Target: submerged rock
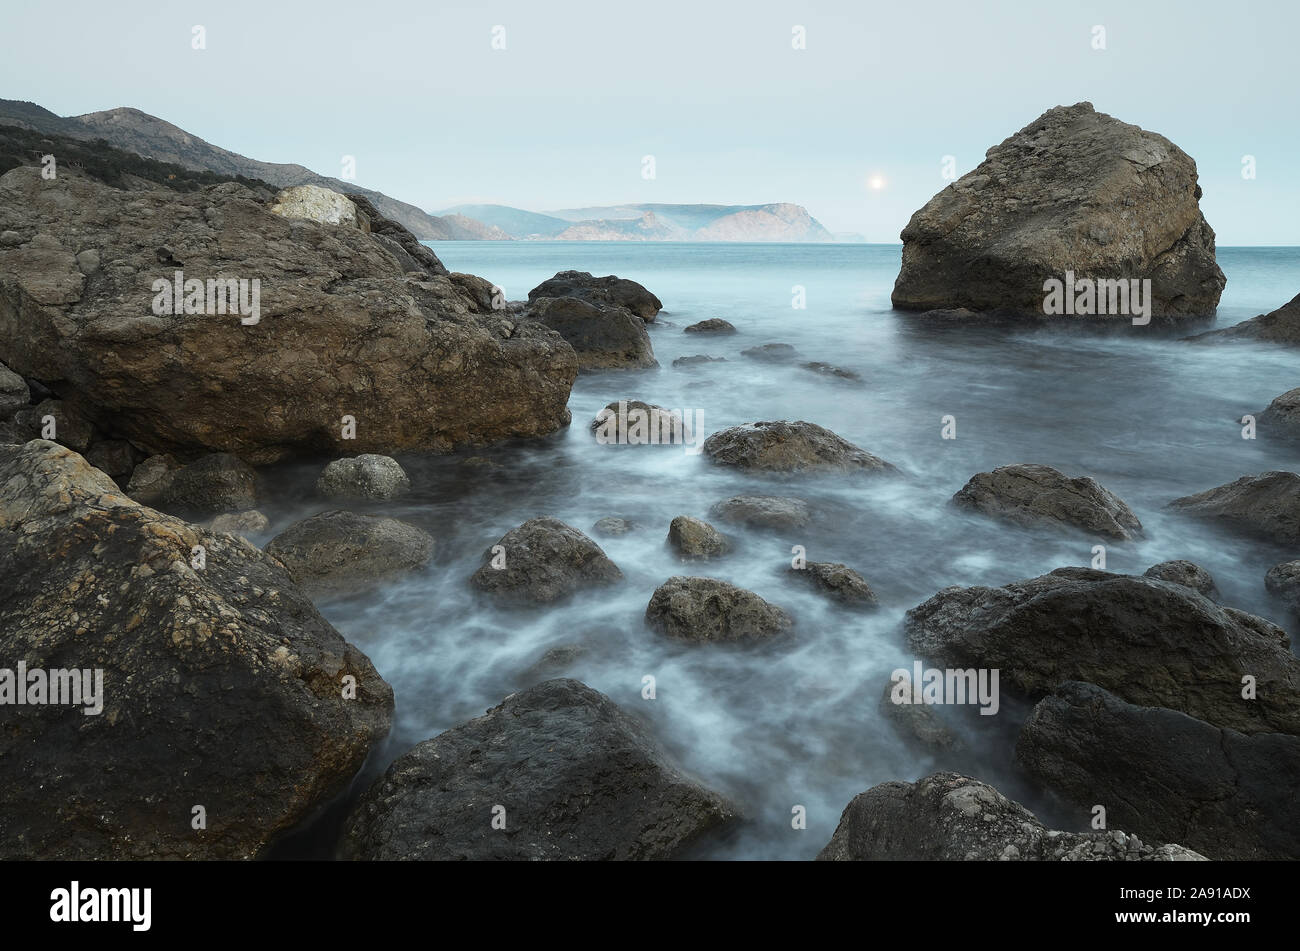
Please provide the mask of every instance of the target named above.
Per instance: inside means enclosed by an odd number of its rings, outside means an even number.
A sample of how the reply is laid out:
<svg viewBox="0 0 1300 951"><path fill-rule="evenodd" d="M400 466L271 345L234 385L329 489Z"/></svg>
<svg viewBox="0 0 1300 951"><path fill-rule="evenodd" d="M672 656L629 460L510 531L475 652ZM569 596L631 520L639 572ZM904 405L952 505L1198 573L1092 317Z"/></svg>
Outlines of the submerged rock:
<svg viewBox="0 0 1300 951"><path fill-rule="evenodd" d="M1125 503L1089 477L1070 478L1054 468L1042 465L1018 464L996 468L991 472L977 473L952 498L958 505L1023 525L1050 524L1074 527L1096 535L1126 540L1142 533L1141 523Z"/></svg>
<svg viewBox="0 0 1300 951"><path fill-rule="evenodd" d="M1271 733L1246 735L1230 729L1221 729L1171 709L1133 705L1090 683L1068 682L1039 702L1026 722L1016 745L1016 759L1029 774L1086 811L1100 803L1107 809L1107 822L1155 839L1177 840L1214 860L1292 860L1300 858L1300 802L1293 791L1300 785L1300 737Z"/></svg>
<svg viewBox="0 0 1300 951"><path fill-rule="evenodd" d="M1283 543L1300 543L1300 475L1286 471L1269 471L1256 476L1245 476L1233 482L1170 502L1171 507L1190 515L1222 522L1232 528Z"/></svg>
<svg viewBox="0 0 1300 951"><path fill-rule="evenodd" d="M1079 280L1150 280L1152 323L1214 315L1226 279L1215 261L1214 233L1201 213L1195 161L1166 138L1095 111L1089 102L1053 108L986 153L985 161L932 198L904 227L902 265L891 297L895 307L908 310L958 309L1013 311L1032 318L1043 318L1046 279L1065 280L1069 271ZM1131 317L1123 316L1076 318L1128 323Z"/></svg>
<svg viewBox="0 0 1300 951"><path fill-rule="evenodd" d="M879 706L880 711L902 736L916 740L923 746L937 751L952 752L963 750L965 745L947 726L932 707L923 703L894 702L895 684L891 682L886 684Z"/></svg>
<svg viewBox="0 0 1300 951"><path fill-rule="evenodd" d="M950 861L954 860L1125 861L1201 860L1203 856L1179 845L1149 846L1133 835L1120 831L1077 833L1049 831L1032 813L985 783L954 773L941 771L913 783L887 781L855 797L846 808L831 840L818 856L819 861L866 861L873 860Z"/></svg>
<svg viewBox="0 0 1300 951"><path fill-rule="evenodd" d="M768 496L736 496L716 503L710 510L710 516L716 519L755 528L785 530L804 527L811 521L812 514L809 504L801 498Z"/></svg>
<svg viewBox="0 0 1300 951"><path fill-rule="evenodd" d="M675 358L672 362L672 367L691 367L716 362L727 362L726 358L700 354L702 355L691 355Z"/></svg>
<svg viewBox="0 0 1300 951"><path fill-rule="evenodd" d="M576 352L580 369L644 368L658 366L644 321L625 308L597 304L575 297L539 298L530 302L527 312L528 317L556 331Z"/></svg>
<svg viewBox="0 0 1300 951"><path fill-rule="evenodd" d="M735 326L722 318L710 318L688 326L684 329L684 333L717 334L733 334L737 332Z"/></svg>
<svg viewBox="0 0 1300 951"><path fill-rule="evenodd" d="M275 836L304 820L344 788L392 722L393 693L366 658L328 625L276 561L239 538L209 532L131 501L101 472L64 447L36 440L23 446L0 446L0 638L9 667L22 660L30 671L68 668L102 671L96 715L85 715L90 703L7 706L0 738L0 856L24 860L243 859L261 856ZM192 828L195 805L205 807L206 829Z"/></svg>
<svg viewBox="0 0 1300 951"><path fill-rule="evenodd" d="M818 590L828 595L831 599L847 606L862 607L874 607L878 605L878 600L874 592L858 572L841 563L807 562L803 568L789 567L789 573L804 579Z"/></svg>
<svg viewBox="0 0 1300 951"><path fill-rule="evenodd" d="M643 286L634 281L614 276L595 277L588 272L562 271L531 290L527 299L532 302L540 298L552 298L571 297L599 305L624 308L646 322L653 322L663 303Z"/></svg>
<svg viewBox="0 0 1300 951"><path fill-rule="evenodd" d="M705 560L722 556L730 550L730 545L727 539L711 525L700 519L685 515L679 515L671 521L667 538L668 543L683 560Z"/></svg>
<svg viewBox="0 0 1300 951"><path fill-rule="evenodd" d="M511 695L484 715L421 743L395 761L358 801L346 822L339 851L342 858L374 860L659 860L672 858L736 818L736 807L683 772L639 723L603 695L577 681L558 678Z"/></svg>
<svg viewBox="0 0 1300 951"><path fill-rule="evenodd" d="M1233 326L1196 335L1192 340L1199 342L1208 342L1226 339L1244 339L1300 347L1300 294L1290 301L1274 311L1247 320Z"/></svg>
<svg viewBox="0 0 1300 951"><path fill-rule="evenodd" d="M317 493L330 500L390 500L406 494L410 489L409 477L399 463L390 457L376 454L363 454L356 457L334 460L326 466L316 484Z"/></svg>
<svg viewBox="0 0 1300 951"><path fill-rule="evenodd" d="M796 349L791 345L783 343L770 343L764 345L752 347L741 351L741 355L750 359L767 363L792 363L798 356Z"/></svg>
<svg viewBox="0 0 1300 951"><path fill-rule="evenodd" d="M264 551L281 561L297 584L314 597L357 593L422 567L433 557L435 539L420 528L391 518L371 516L332 509L295 523L268 543Z"/></svg>
<svg viewBox="0 0 1300 951"><path fill-rule="evenodd" d="M1153 565L1144 572L1144 577L1152 578L1178 584L1196 591L1213 601L1219 599L1219 593L1212 575L1205 569L1188 560L1174 560Z"/></svg>
<svg viewBox="0 0 1300 951"><path fill-rule="evenodd" d="M633 531L639 526L634 522L623 518L612 516L607 516L598 520L591 528L594 532L603 536L615 537L627 534Z"/></svg>
<svg viewBox="0 0 1300 951"><path fill-rule="evenodd" d="M1266 409L1257 414L1258 427L1262 435L1271 438L1278 437L1290 440L1300 440L1300 388L1295 388L1275 398Z"/></svg>
<svg viewBox="0 0 1300 951"><path fill-rule="evenodd" d="M1043 695L1065 680L1082 680L1105 687L1131 703L1177 709L1199 719L1245 733L1276 732L1300 733L1300 663L1291 652L1285 631L1265 619L1217 605L1189 587L1162 581L1083 568L1062 568L1042 576L1000 587L947 588L907 613L905 624L909 646L918 654L953 668L999 668L1002 682L1031 695ZM1242 698L1245 676L1256 678L1258 698Z"/></svg>
<svg viewBox="0 0 1300 951"><path fill-rule="evenodd" d="M818 425L803 421L754 422L730 428L711 435L704 443L703 451L713 462L747 469L774 472L840 471L895 472L894 466L843 439L836 434Z"/></svg>
<svg viewBox="0 0 1300 951"><path fill-rule="evenodd" d="M681 410L674 410L637 400L619 400L607 404L591 422L590 428L599 443L605 445L681 445L691 443L695 437Z"/></svg>
<svg viewBox="0 0 1300 951"><path fill-rule="evenodd" d="M820 375L849 382L859 383L863 382L862 376L857 372L819 361L800 363L801 368Z"/></svg>
<svg viewBox="0 0 1300 951"><path fill-rule="evenodd" d="M785 611L747 590L717 579L697 577L673 576L656 589L646 609L645 618L652 629L673 638L697 643L762 640L784 633L792 627L793 621Z"/></svg>
<svg viewBox="0 0 1300 951"><path fill-rule="evenodd" d="M1267 572L1265 579L1265 585L1268 591L1274 595L1283 599L1295 613L1300 614L1300 560L1277 564Z"/></svg>
<svg viewBox="0 0 1300 951"><path fill-rule="evenodd" d="M543 517L528 520L505 534L496 544L484 552L482 563L470 580L476 589L510 600L545 604L558 601L584 589L605 586L621 581L624 575L598 545L581 532L554 518Z"/></svg>

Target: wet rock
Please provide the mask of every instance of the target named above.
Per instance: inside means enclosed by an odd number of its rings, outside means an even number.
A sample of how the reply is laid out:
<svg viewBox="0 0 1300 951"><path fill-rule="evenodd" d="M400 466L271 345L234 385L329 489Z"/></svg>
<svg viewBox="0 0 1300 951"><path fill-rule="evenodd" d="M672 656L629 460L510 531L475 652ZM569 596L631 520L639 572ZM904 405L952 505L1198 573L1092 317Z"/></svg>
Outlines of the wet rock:
<svg viewBox="0 0 1300 951"><path fill-rule="evenodd" d="M1150 846L1122 831L1075 833L1049 831L1031 812L982 782L951 772L939 772L913 783L893 782L882 783L855 797L845 810L833 837L817 858L821 861L911 860L946 860L1131 861L1198 860L1204 857L1179 845Z"/></svg>
<svg viewBox="0 0 1300 951"><path fill-rule="evenodd" d="M481 566L471 577L471 582L477 589L505 599L543 604L556 602L581 590L613 584L622 580L622 573L597 544L581 532L553 517L533 518L506 533L496 544L484 552Z"/></svg>
<svg viewBox="0 0 1300 951"><path fill-rule="evenodd" d="M797 357L797 351L792 345L781 343L771 343L742 350L741 355L755 361L767 363L792 363Z"/></svg>
<svg viewBox="0 0 1300 951"><path fill-rule="evenodd" d="M557 332L576 351L579 368L585 370L653 367L658 366L644 321L625 308L595 304L573 297L541 298L531 301L527 313L528 317Z"/></svg>
<svg viewBox="0 0 1300 951"><path fill-rule="evenodd" d="M264 550L282 562L295 582L312 597L350 594L369 589L422 567L431 559L435 548L435 539L420 528L391 518L371 516L331 509L295 523L268 543Z"/></svg>
<svg viewBox="0 0 1300 951"><path fill-rule="evenodd" d="M1208 571L1192 562L1185 560L1174 560L1153 565L1144 572L1144 577L1152 578L1178 584L1196 591L1212 600L1218 600L1219 593L1213 577Z"/></svg>
<svg viewBox="0 0 1300 951"><path fill-rule="evenodd" d="M135 451L128 442L121 440L102 440L91 445L84 455L87 462L118 480L131 475L134 468L136 456Z"/></svg>
<svg viewBox="0 0 1300 951"><path fill-rule="evenodd" d="M698 643L741 641L766 639L787 632L794 623L786 612L750 591L716 579L696 577L673 576L656 589L646 609L645 618L653 630L676 639Z"/></svg>
<svg viewBox="0 0 1300 951"><path fill-rule="evenodd" d="M610 537L622 536L636 530L639 526L633 521L618 517L608 516L600 519L592 526L592 530L599 535Z"/></svg>
<svg viewBox="0 0 1300 951"><path fill-rule="evenodd" d="M595 435L598 443L605 445L682 445L693 441L694 436L688 423L683 417L681 410L674 410L637 400L619 400L607 404L591 422L590 429Z"/></svg>
<svg viewBox="0 0 1300 951"><path fill-rule="evenodd" d="M576 680L550 680L510 696L483 716L421 743L395 761L361 798L346 822L340 846L341 858L376 860L652 860L671 858L736 817L736 807L680 770L641 724L604 696ZM492 828L496 804L504 808L504 829Z"/></svg>
<svg viewBox="0 0 1300 951"><path fill-rule="evenodd" d="M353 458L337 459L327 465L316 483L317 494L332 500L357 500L370 501L395 499L408 493L410 489L410 481L405 471L398 462L390 457L376 454L363 454Z"/></svg>
<svg viewBox="0 0 1300 951"><path fill-rule="evenodd" d="M791 497L761 496L735 496L715 504L710 510L710 516L718 520L755 528L786 530L804 527L811 521L812 514L809 504L803 499Z"/></svg>
<svg viewBox="0 0 1300 951"><path fill-rule="evenodd" d="M256 486L256 475L253 469L236 457L227 453L218 453L205 456L164 476L165 484L162 488L160 501L163 506L189 513L217 513L246 510L257 505Z"/></svg>
<svg viewBox="0 0 1300 951"><path fill-rule="evenodd" d="M1109 690L1131 703L1166 707L1244 733L1275 732L1300 733L1300 662L1290 653L1287 633L1265 619L1217 605L1189 587L1162 581L1083 568L1062 568L1043 576L1000 587L947 588L907 614L905 624L909 646L919 655L953 668L999 668L1003 687L1012 686L1029 695L1043 695L1065 680L1085 680ZM1256 677L1259 698L1249 701L1242 698L1243 676Z"/></svg>
<svg viewBox="0 0 1300 951"><path fill-rule="evenodd" d="M87 450L95 438L95 427L76 407L62 400L46 399L34 406L19 409L16 415L16 423L28 439L41 439L48 438L80 453Z"/></svg>
<svg viewBox="0 0 1300 951"><path fill-rule="evenodd" d="M1192 340L1199 342L1208 342L1226 339L1246 339L1292 346L1300 346L1300 294L1276 310L1242 322L1233 326L1196 335Z"/></svg>
<svg viewBox="0 0 1300 951"><path fill-rule="evenodd" d="M1262 411L1256 415L1259 430L1262 435L1268 438L1278 437L1289 440L1300 440L1300 388L1295 388L1277 397Z"/></svg>
<svg viewBox="0 0 1300 951"><path fill-rule="evenodd" d="M1293 792L1300 783L1300 737L1271 733L1246 735L1230 729L1221 729L1173 710L1131 704L1092 684L1069 681L1038 703L1024 726L1016 746L1016 759L1029 774L1087 812L1097 803L1106 807L1108 822L1150 838L1179 841L1210 858L1219 860L1300 859L1300 803Z"/></svg>
<svg viewBox="0 0 1300 951"><path fill-rule="evenodd" d="M1286 601L1293 612L1300 614L1300 560L1277 564L1266 573L1265 584L1268 591L1274 595Z"/></svg>
<svg viewBox="0 0 1300 951"><path fill-rule="evenodd" d="M29 404L31 394L28 386L24 379L0 362L0 418L8 417Z"/></svg>
<svg viewBox="0 0 1300 951"><path fill-rule="evenodd" d="M846 606L865 608L878 606L878 600L874 592L858 572L841 563L807 562L803 568L788 568L789 573L805 581L834 601Z"/></svg>
<svg viewBox="0 0 1300 951"><path fill-rule="evenodd" d="M534 288L528 293L528 300L532 302L542 298L555 298L570 297L605 306L622 307L648 323L654 321L663 305L658 298L637 282L613 276L595 277L587 272L563 271Z"/></svg>
<svg viewBox="0 0 1300 951"><path fill-rule="evenodd" d="M529 686L571 670L588 652L586 647L574 644L566 644L547 649L537 661L522 674L521 682Z"/></svg>
<svg viewBox="0 0 1300 951"><path fill-rule="evenodd" d="M175 470L179 468L177 461L171 455L155 455L144 460L133 469L127 486L127 494L133 499L145 505L156 507L162 503L165 490L169 486Z"/></svg>
<svg viewBox="0 0 1300 951"><path fill-rule="evenodd" d="M879 705L880 711L902 737L913 739L926 748L946 752L964 751L964 745L960 739L943 721L931 707L922 703L899 703L894 701L894 685L891 681L886 686Z"/></svg>
<svg viewBox="0 0 1300 951"><path fill-rule="evenodd" d="M1051 277L1065 282L1067 270L1077 279L1150 280L1153 324L1213 315L1226 280L1215 261L1214 233L1199 208L1200 189L1194 160L1167 139L1093 110L1091 103L1054 107L990 151L978 167L944 189L913 215L903 232L903 262L891 297L895 307L908 310L968 308L976 311L1009 310L1037 319L1044 315L1044 282ZM1130 315L1067 319L1130 322Z"/></svg>
<svg viewBox="0 0 1300 951"><path fill-rule="evenodd" d="M1019 464L996 468L991 472L978 473L952 498L958 505L1022 525L1050 524L1077 528L1094 535L1125 540L1142 534L1141 523L1125 503L1089 477L1070 478L1054 468L1042 465Z"/></svg>
<svg viewBox="0 0 1300 951"><path fill-rule="evenodd" d="M1174 500L1170 506L1188 515L1219 521L1234 529L1284 543L1300 543L1300 475L1286 471L1269 471L1256 476L1246 476L1227 484Z"/></svg>
<svg viewBox="0 0 1300 951"><path fill-rule="evenodd" d="M670 524L667 541L682 560L705 560L722 556L730 550L730 545L727 539L711 525L700 519L685 515L681 515L674 518Z"/></svg>
<svg viewBox="0 0 1300 951"><path fill-rule="evenodd" d="M862 376L857 372L823 362L815 361L800 364L801 368L820 375L844 381L858 383L863 382Z"/></svg>
<svg viewBox="0 0 1300 951"><path fill-rule="evenodd" d="M737 332L735 326L722 318L710 318L688 326L684 329L684 333L713 334L733 334Z"/></svg>
<svg viewBox="0 0 1300 951"><path fill-rule="evenodd" d="M258 510L252 509L246 511L234 513L225 513L214 518L210 525L210 530L214 532L223 532L237 535L247 538L251 535L255 535L263 533L269 525L269 519Z"/></svg>
<svg viewBox="0 0 1300 951"><path fill-rule="evenodd" d="M726 358L703 355L689 355L676 358L672 363L672 367L688 367L697 366L709 363L720 362L727 362Z"/></svg>
<svg viewBox="0 0 1300 951"><path fill-rule="evenodd" d="M704 443L703 451L713 462L743 469L774 472L840 471L889 472L897 471L894 466L843 439L829 430L815 424L803 421L755 422L730 428L711 435Z"/></svg>
<svg viewBox="0 0 1300 951"><path fill-rule="evenodd" d="M24 660L29 669L102 669L101 712L86 716L86 705L8 706L0 739L0 857L29 860L247 859L260 856L276 836L304 820L346 787L374 744L387 735L393 711L392 691L367 660L324 620L276 561L236 537L214 534L129 500L108 477L71 451L47 441L0 447L0 635L9 666ZM195 833L190 809L197 803L206 807L207 829ZM203 567L194 568L194 549L203 548ZM356 686L354 699L344 697L349 677Z"/></svg>

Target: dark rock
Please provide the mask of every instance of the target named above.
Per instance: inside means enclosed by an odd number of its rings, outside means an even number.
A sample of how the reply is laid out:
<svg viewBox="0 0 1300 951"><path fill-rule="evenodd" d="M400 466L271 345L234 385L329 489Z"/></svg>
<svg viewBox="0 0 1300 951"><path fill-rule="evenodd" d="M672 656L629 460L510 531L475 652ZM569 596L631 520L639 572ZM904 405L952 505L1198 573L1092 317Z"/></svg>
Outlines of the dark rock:
<svg viewBox="0 0 1300 951"><path fill-rule="evenodd" d="M860 607L878 607L878 599L868 584L858 572L840 563L807 562L803 568L790 567L789 572L806 580L816 589L828 595L831 599L847 606Z"/></svg>
<svg viewBox="0 0 1300 951"><path fill-rule="evenodd" d="M759 496L735 496L715 504L709 511L712 518L749 527L782 530L805 527L811 520L811 508L805 500L791 497Z"/></svg>
<svg viewBox="0 0 1300 951"><path fill-rule="evenodd" d="M727 362L726 358L709 356L710 355L691 355L675 358L672 363L673 367L687 367L716 362Z"/></svg>
<svg viewBox="0 0 1300 951"><path fill-rule="evenodd" d="M596 277L587 272L563 271L534 288L528 293L528 300L532 302L542 298L556 298L571 297L607 307L622 307L647 322L653 322L662 307L661 301L643 286L636 282L614 276Z"/></svg>
<svg viewBox="0 0 1300 951"><path fill-rule="evenodd" d="M1192 562L1185 560L1174 560L1153 565L1145 571L1143 576L1182 585L1198 592L1211 600L1218 600L1219 593L1213 577L1208 571Z"/></svg>
<svg viewBox="0 0 1300 951"><path fill-rule="evenodd" d="M169 455L155 455L146 459L133 468L127 487L127 494L133 499L142 504L156 507L162 504L164 494L179 466L175 458Z"/></svg>
<svg viewBox="0 0 1300 951"><path fill-rule="evenodd" d="M554 518L544 517L531 519L506 533L496 544L484 552L481 566L471 577L471 583L479 590L512 600L545 604L561 600L583 589L606 586L623 580L622 573L597 544L581 532ZM494 561L504 567L493 567Z"/></svg>
<svg viewBox="0 0 1300 951"><path fill-rule="evenodd" d="M615 537L627 534L633 531L639 526L634 522L620 517L608 516L600 519L591 527L594 532L603 536Z"/></svg>
<svg viewBox="0 0 1300 951"><path fill-rule="evenodd" d="M11 370L0 362L0 419L8 417L29 404L31 395L28 385L21 376Z"/></svg>
<svg viewBox="0 0 1300 951"><path fill-rule="evenodd" d="M772 343L741 350L741 355L756 361L770 363L792 363L797 357L797 351L792 345L781 343Z"/></svg>
<svg viewBox="0 0 1300 951"><path fill-rule="evenodd" d="M776 472L845 471L894 472L896 467L848 442L829 430L815 424L802 421L755 422L730 428L711 435L704 443L703 451L713 462L746 469Z"/></svg>
<svg viewBox="0 0 1300 951"><path fill-rule="evenodd" d="M350 594L362 591L424 566L432 558L436 540L422 529L391 518L370 516L332 509L297 522L271 540L265 547L266 553L280 560L298 585L313 597Z"/></svg>
<svg viewBox="0 0 1300 951"><path fill-rule="evenodd" d="M1300 475L1286 471L1269 471L1256 476L1245 476L1231 483L1172 501L1171 507L1193 516L1219 521L1234 529L1284 543L1300 543Z"/></svg>
<svg viewBox="0 0 1300 951"><path fill-rule="evenodd" d="M16 423L27 439L47 439L47 419L53 421L53 431L48 438L80 453L87 450L95 438L95 428L78 408L64 401L55 399L46 399L34 406L19 409L15 417Z"/></svg>
<svg viewBox="0 0 1300 951"><path fill-rule="evenodd" d="M685 327L684 333L719 334L733 334L737 332L735 326L722 318L710 318Z"/></svg>
<svg viewBox="0 0 1300 951"><path fill-rule="evenodd" d="M131 475L135 465L136 454L131 445L123 440L102 440L91 445L85 454L87 462L118 480Z"/></svg>
<svg viewBox="0 0 1300 951"><path fill-rule="evenodd" d="M696 577L673 576L656 589L646 609L646 620L653 629L675 639L698 643L709 643L765 639L787 632L794 623L786 612L750 591L716 579Z"/></svg>
<svg viewBox="0 0 1300 951"><path fill-rule="evenodd" d="M1142 533L1141 523L1125 503L1089 477L1070 478L1054 468L1042 465L1019 464L996 468L991 472L977 473L953 498L958 505L1023 525L1050 524L1074 527L1095 535L1127 540Z"/></svg>
<svg viewBox="0 0 1300 951"><path fill-rule="evenodd" d="M857 372L832 365L827 363L815 361L802 363L800 367L816 374L850 382L863 382L863 378Z"/></svg>
<svg viewBox="0 0 1300 951"><path fill-rule="evenodd" d="M601 445L681 445L691 443L694 437L688 422L684 419L681 410L674 410L637 400L621 400L608 403L591 422L590 428Z"/></svg>
<svg viewBox="0 0 1300 951"><path fill-rule="evenodd" d="M596 304L574 297L538 298L530 302L528 316L557 332L576 352L580 369L640 368L658 366L644 321L625 308Z"/></svg>
<svg viewBox="0 0 1300 951"><path fill-rule="evenodd" d="M1233 326L1196 335L1192 340L1199 342L1205 342L1226 339L1245 339L1300 347L1300 294L1293 299L1276 310L1242 322Z"/></svg>
<svg viewBox="0 0 1300 951"><path fill-rule="evenodd" d="M262 513L253 509L241 512L222 514L213 519L209 527L212 532L223 532L238 535L246 538L250 535L260 534L266 530L269 525L269 519Z"/></svg>
<svg viewBox="0 0 1300 951"><path fill-rule="evenodd" d="M252 468L233 455L226 453L218 453L205 456L164 476L166 481L161 493L161 504L166 507L193 513L217 513L246 510L257 505L256 486L256 475Z"/></svg>
<svg viewBox="0 0 1300 951"><path fill-rule="evenodd" d="M685 515L681 515L674 518L670 524L667 541L682 560L705 560L722 556L730 550L730 545L727 539L711 525L700 519Z"/></svg>
<svg viewBox="0 0 1300 951"><path fill-rule="evenodd" d="M1269 406L1256 415L1259 430L1264 437L1292 440L1300 439L1300 388L1295 388L1279 396L1271 402Z"/></svg>
<svg viewBox="0 0 1300 951"><path fill-rule="evenodd" d="M410 491L410 479L398 462L390 457L376 454L363 454L356 457L334 460L326 466L316 484L316 492L327 499L348 501L355 500L367 501L396 499Z"/></svg>
<svg viewBox="0 0 1300 951"><path fill-rule="evenodd" d="M341 858L375 860L651 860L671 858L736 817L735 807L682 772L641 725L606 697L575 680L551 680L512 695L482 716L421 743L396 760L360 799L346 823L340 847ZM492 827L501 806L505 828Z"/></svg>
<svg viewBox="0 0 1300 951"><path fill-rule="evenodd" d="M1293 612L1300 615L1300 560L1277 564L1266 573L1265 584L1268 591L1274 595L1286 601Z"/></svg>
<svg viewBox="0 0 1300 951"><path fill-rule="evenodd" d="M964 751L964 744L947 726L931 707L923 703L903 703L894 701L894 682L889 682L886 686L879 705L880 711L902 736L913 739L930 749L946 752Z"/></svg>

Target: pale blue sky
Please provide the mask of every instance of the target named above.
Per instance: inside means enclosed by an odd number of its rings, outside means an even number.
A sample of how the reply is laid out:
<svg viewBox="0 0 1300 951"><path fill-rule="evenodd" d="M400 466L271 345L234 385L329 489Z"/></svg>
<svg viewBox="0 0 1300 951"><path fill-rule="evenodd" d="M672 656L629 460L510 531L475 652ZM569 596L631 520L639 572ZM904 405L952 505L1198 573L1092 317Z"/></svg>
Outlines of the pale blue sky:
<svg viewBox="0 0 1300 951"><path fill-rule="evenodd" d="M686 2L382 2L66 2L56 5L8 1L0 12L0 97L33 100L65 116L125 105L158 115L216 144L267 161L295 161L337 176L343 154L357 156L357 181L432 210L463 202L497 202L536 210L623 202L800 203L834 231L858 231L874 241L895 241L910 214L942 186L941 159L953 154L959 173L976 166L986 150L1051 106L1088 99L1102 110L1168 136L1196 159L1205 193L1202 205L1222 244L1300 244L1300 106L1294 72L1300 5L1293 0L1054 2ZM191 27L206 27L207 49L191 49ZM807 28L807 49L791 49L794 25ZM643 180L640 159L655 155L657 178ZM1257 178L1242 179L1242 156L1256 156ZM492 50L492 28L505 26L506 50ZM1092 49L1095 25L1106 27L1106 50Z"/></svg>

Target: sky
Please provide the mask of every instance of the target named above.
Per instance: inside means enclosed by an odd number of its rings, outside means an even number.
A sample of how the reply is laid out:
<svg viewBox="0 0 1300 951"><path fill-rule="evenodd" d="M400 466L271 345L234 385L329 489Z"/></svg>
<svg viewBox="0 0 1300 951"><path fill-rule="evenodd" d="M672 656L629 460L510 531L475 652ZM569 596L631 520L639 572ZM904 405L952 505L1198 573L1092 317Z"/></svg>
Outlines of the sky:
<svg viewBox="0 0 1300 951"><path fill-rule="evenodd" d="M435 212L455 204L489 202L536 210L637 202L748 204L784 201L803 205L829 229L894 243L911 214L944 186L945 158L959 175L977 166L986 151L1052 106L1088 100L1099 110L1165 135L1198 161L1204 211L1221 245L1300 245L1300 100L1295 79L1294 39L1300 29L1297 0L1041 2L777 2L766 0L623 3L583 0L258 3L239 1L5 3L0 9L0 97L34 101L63 116L128 105L159 116L219 146L262 160L299 163L338 177L344 156L354 156L357 182ZM194 27L203 27L204 49L194 49ZM645 156L654 156L654 178L644 177Z"/></svg>

